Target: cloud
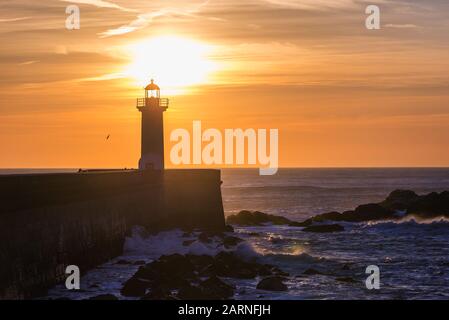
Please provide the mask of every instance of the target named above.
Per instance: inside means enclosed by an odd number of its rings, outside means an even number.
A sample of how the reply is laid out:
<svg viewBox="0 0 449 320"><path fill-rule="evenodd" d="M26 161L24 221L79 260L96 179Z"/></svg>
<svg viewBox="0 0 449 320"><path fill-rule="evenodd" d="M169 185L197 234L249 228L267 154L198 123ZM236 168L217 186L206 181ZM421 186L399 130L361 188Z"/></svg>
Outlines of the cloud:
<svg viewBox="0 0 449 320"><path fill-rule="evenodd" d="M353 0L262 0L262 1L276 6L292 8L296 9L313 10L333 9L340 8L349 8L353 7L361 1Z"/></svg>
<svg viewBox="0 0 449 320"><path fill-rule="evenodd" d="M83 4L92 5L101 8L107 8L116 9L124 11L134 11L136 10L129 9L118 5L109 1L97 0L59 0L63 2L68 2L78 4Z"/></svg>
<svg viewBox="0 0 449 320"><path fill-rule="evenodd" d="M121 26L118 28L108 30L99 34L101 38L120 35L126 34L143 28L150 24L154 18L163 16L167 14L166 10L162 10L150 13L137 16L137 18L127 25Z"/></svg>
<svg viewBox="0 0 449 320"><path fill-rule="evenodd" d="M144 13L138 15L135 20L131 21L129 24L121 26L117 28L108 30L99 34L101 38L107 37L121 35L125 34L144 28L150 24L155 18L172 15L192 16L201 10L201 8L208 4L209 0L203 1L203 2L187 5L181 3L172 7L165 7Z"/></svg>
<svg viewBox="0 0 449 320"><path fill-rule="evenodd" d="M107 81L121 79L127 77L122 73L112 73L108 74L105 74L100 76L84 78L76 80L78 81L81 82L90 82L103 81Z"/></svg>
<svg viewBox="0 0 449 320"><path fill-rule="evenodd" d="M414 24L386 24L385 27L388 28L407 29L418 28L418 26Z"/></svg>
<svg viewBox="0 0 449 320"><path fill-rule="evenodd" d="M29 60L31 61L27 61L19 63L19 65L25 66L23 65L29 65L41 62L38 60Z"/></svg>
<svg viewBox="0 0 449 320"><path fill-rule="evenodd" d="M32 17L19 17L17 18L0 18L0 22L13 22L27 20L31 18Z"/></svg>

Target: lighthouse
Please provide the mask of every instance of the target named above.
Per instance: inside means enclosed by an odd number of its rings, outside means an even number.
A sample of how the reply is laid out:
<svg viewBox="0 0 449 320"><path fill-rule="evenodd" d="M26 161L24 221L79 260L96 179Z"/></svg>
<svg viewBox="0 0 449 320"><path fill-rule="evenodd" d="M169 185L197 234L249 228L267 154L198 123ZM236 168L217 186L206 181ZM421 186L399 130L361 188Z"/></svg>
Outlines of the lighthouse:
<svg viewBox="0 0 449 320"><path fill-rule="evenodd" d="M151 83L145 87L145 98L137 98L137 109L142 113L141 130L141 157L139 163L139 170L164 170L164 141L163 118L163 113L168 109L169 101L168 99L160 97L160 87L153 82L155 81L151 79Z"/></svg>

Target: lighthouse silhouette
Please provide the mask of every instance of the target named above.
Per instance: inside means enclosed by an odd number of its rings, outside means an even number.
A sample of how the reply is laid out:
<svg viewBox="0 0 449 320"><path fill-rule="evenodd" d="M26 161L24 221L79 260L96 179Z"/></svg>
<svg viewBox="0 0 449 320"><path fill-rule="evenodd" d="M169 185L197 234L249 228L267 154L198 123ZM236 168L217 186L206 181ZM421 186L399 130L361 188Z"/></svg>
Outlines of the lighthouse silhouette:
<svg viewBox="0 0 449 320"><path fill-rule="evenodd" d="M159 86L155 84L153 78L150 84L145 87L145 98L137 98L137 109L142 113L141 132L141 158L139 162L139 170L164 170L164 140L163 117L163 113L168 109L169 101L168 99L160 97L160 90Z"/></svg>

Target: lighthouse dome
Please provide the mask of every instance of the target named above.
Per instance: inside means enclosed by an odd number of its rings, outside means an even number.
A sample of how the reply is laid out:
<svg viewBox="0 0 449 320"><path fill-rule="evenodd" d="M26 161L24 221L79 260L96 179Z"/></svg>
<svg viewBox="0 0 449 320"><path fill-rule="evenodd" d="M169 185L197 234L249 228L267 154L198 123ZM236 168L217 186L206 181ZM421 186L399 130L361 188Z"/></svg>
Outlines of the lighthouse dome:
<svg viewBox="0 0 449 320"><path fill-rule="evenodd" d="M150 84L145 87L145 90L151 91L156 90L160 90L159 86L155 84L153 79L152 79Z"/></svg>

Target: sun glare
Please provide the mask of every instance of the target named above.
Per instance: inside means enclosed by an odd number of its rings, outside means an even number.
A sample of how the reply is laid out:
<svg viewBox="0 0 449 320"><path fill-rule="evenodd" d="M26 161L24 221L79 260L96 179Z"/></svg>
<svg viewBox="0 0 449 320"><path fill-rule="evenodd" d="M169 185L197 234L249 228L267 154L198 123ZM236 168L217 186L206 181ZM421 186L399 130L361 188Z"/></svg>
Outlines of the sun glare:
<svg viewBox="0 0 449 320"><path fill-rule="evenodd" d="M125 75L136 80L137 85L142 86L146 85L151 78L154 78L160 86L164 88L164 91L173 94L184 92L193 85L204 84L208 82L210 74L218 69L218 63L211 60L209 56L213 50L213 47L193 40L174 36L160 36L162 37L153 38L130 45L127 50L131 55L131 64L126 67Z"/></svg>

